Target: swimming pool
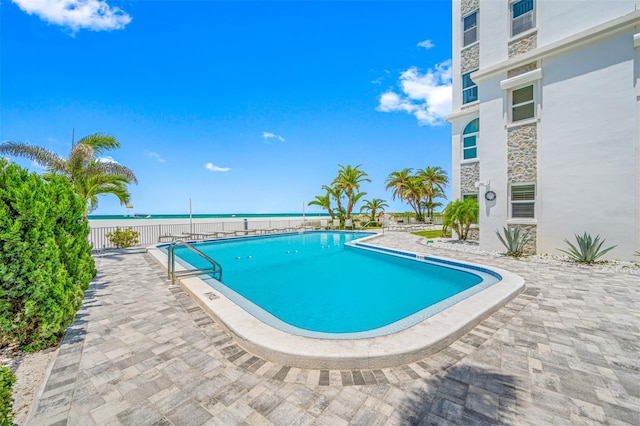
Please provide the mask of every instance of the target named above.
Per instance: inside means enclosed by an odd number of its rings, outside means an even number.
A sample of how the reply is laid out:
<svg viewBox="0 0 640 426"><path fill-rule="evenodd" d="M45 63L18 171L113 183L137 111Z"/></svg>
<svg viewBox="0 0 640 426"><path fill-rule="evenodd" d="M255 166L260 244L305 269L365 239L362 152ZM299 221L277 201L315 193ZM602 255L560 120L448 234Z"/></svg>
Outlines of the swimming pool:
<svg viewBox="0 0 640 426"><path fill-rule="evenodd" d="M463 299L499 281L500 276L488 270L426 258L417 259L399 251L392 252L354 243L359 239L373 234L351 232L320 231L295 234L214 241L197 244L198 249L221 264L223 269L223 283L210 278L204 281L263 322L284 331L307 337L338 339L368 338L393 333L418 323ZM176 247L176 257L186 267L205 267L203 259L185 247Z"/></svg>
<svg viewBox="0 0 640 426"><path fill-rule="evenodd" d="M446 347L510 301L524 290L525 284L521 277L503 269L424 255L425 247L420 248L419 237L402 233L401 237L375 235L349 240L345 251L372 250L411 259L413 265L427 261L464 269L468 272L483 272L494 277L502 277L495 283L484 287L481 283L421 311L426 319L420 319L420 313L407 317L413 325L399 321L374 330L370 337L358 333L370 333L366 331L351 333L327 333L323 336L302 333L286 327L293 327L271 315L273 319L286 325L279 328L241 306L232 290L217 286L215 280L198 277L180 278L179 286L248 353L272 362L294 367L317 369L370 369L390 367L406 364L422 359ZM149 254L166 267L167 263L166 243L148 249ZM238 267L250 267L255 259L256 254L237 254L230 261L237 262ZM279 258L292 256L300 264L309 263L303 251L293 252L274 257ZM401 246L414 248L419 252L391 249L385 242L398 245L397 237L401 239ZM341 276L348 282L361 271L352 268ZM360 304L362 294L358 293L351 298L349 308ZM304 287L306 274L299 274L295 281ZM256 241L262 237L238 237L238 241ZM223 281L227 280L232 267L224 268ZM230 243L235 239L224 239L222 243ZM320 250L335 250L326 246ZM355 234L351 238L359 237L363 234ZM304 303L292 302L304 307ZM201 248L203 244L197 243L196 247ZM381 243L373 244L379 238ZM399 280L392 280L394 285Z"/></svg>

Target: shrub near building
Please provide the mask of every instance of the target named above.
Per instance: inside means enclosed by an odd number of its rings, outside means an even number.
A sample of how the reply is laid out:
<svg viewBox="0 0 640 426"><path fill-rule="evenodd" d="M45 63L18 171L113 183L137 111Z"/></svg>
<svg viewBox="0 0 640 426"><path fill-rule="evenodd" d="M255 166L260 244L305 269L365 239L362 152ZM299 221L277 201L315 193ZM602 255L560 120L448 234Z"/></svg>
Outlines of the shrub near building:
<svg viewBox="0 0 640 426"><path fill-rule="evenodd" d="M5 426L13 425L13 419L14 415L12 409L13 404L12 391L12 387L15 382L16 378L8 367L0 366L0 426Z"/></svg>
<svg viewBox="0 0 640 426"><path fill-rule="evenodd" d="M89 231L88 223L81 219L84 206L83 200L77 197L68 178L56 175L45 178L0 159L0 346L15 342L25 350L39 350L56 344L62 336L66 328L73 320L81 304L84 292L96 272L87 238Z"/></svg>

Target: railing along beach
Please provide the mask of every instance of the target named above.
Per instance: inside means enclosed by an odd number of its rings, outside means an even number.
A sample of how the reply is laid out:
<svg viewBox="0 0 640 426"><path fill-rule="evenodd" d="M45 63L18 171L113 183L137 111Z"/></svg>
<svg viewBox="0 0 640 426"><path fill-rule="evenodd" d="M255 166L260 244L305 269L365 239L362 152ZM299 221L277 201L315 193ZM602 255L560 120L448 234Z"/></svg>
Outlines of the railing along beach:
<svg viewBox="0 0 640 426"><path fill-rule="evenodd" d="M144 246L160 243L161 237L174 236L184 236L190 234L212 234L218 232L248 231L278 229L282 230L291 229L305 225L312 226L319 226L319 221L311 221L301 218L260 220L249 219L226 221L182 223L176 223L141 225L131 225L130 222L119 226L112 226L102 227L94 223L90 228L89 241L92 245L94 250L99 250L115 248L114 244L109 241L107 234L118 229L124 230L129 228L139 234L139 241L137 246Z"/></svg>

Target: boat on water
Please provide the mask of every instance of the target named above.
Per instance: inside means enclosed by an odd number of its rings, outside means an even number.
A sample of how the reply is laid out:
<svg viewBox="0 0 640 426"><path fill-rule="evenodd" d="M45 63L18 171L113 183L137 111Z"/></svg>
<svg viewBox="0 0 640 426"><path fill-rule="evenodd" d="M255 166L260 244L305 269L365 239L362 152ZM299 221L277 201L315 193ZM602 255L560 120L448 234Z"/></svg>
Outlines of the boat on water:
<svg viewBox="0 0 640 426"><path fill-rule="evenodd" d="M140 213L135 213L131 215L123 215L127 218L151 218L152 216L148 214Z"/></svg>

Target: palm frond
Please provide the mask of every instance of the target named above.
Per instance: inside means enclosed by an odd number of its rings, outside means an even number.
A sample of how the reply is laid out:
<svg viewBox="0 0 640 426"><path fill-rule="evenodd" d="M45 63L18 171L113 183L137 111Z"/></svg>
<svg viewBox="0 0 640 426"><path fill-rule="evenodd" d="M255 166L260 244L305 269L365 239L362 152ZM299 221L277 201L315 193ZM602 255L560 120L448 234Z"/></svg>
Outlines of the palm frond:
<svg viewBox="0 0 640 426"><path fill-rule="evenodd" d="M95 154L98 155L105 151L120 148L120 143L112 136L104 134L98 133L94 133L96 134L89 135L82 138L76 143L86 145L90 147L94 150Z"/></svg>
<svg viewBox="0 0 640 426"><path fill-rule="evenodd" d="M66 160L57 154L45 148L24 143L7 141L0 144L0 154L15 156L29 159L38 163L44 167L50 172L66 174Z"/></svg>
<svg viewBox="0 0 640 426"><path fill-rule="evenodd" d="M85 169L84 174L88 176L101 175L103 174L108 175L119 176L126 179L130 183L138 184L138 182L136 177L132 170L125 166L114 163L103 163L95 159L92 159Z"/></svg>

